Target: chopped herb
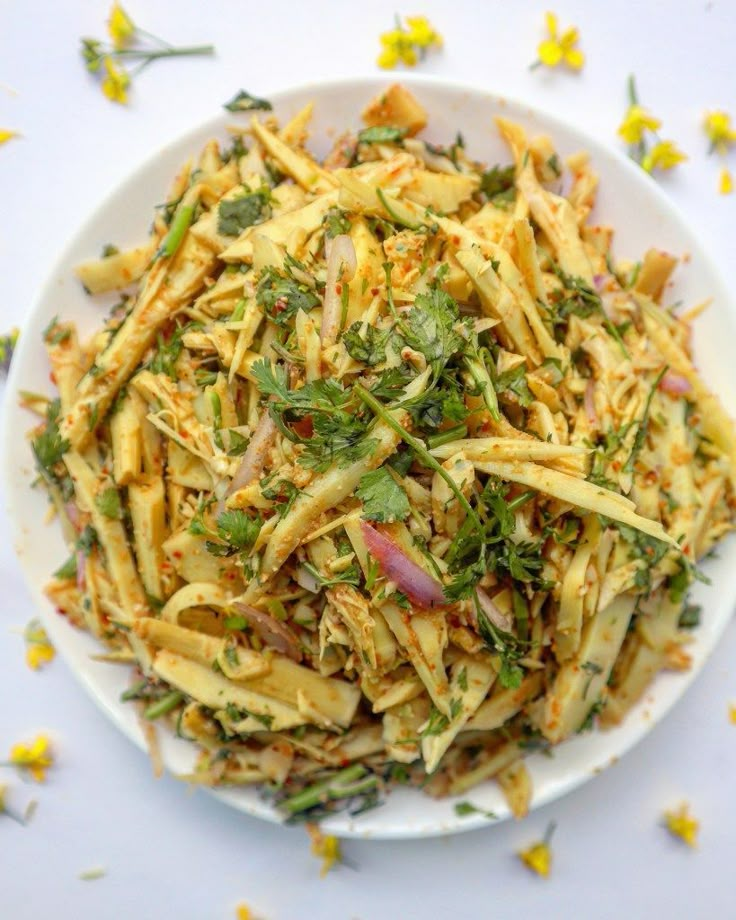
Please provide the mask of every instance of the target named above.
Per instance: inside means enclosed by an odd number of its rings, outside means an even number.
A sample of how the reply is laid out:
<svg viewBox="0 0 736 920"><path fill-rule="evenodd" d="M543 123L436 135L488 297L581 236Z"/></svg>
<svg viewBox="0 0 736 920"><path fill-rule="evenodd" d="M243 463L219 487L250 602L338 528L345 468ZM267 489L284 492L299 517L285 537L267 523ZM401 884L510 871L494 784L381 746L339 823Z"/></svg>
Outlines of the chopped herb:
<svg viewBox="0 0 736 920"><path fill-rule="evenodd" d="M408 132L406 128L379 125L366 128L358 132L357 139L358 143L369 144L391 143L396 144L401 142Z"/></svg>
<svg viewBox="0 0 736 920"><path fill-rule="evenodd" d="M266 99L255 97L246 91L241 89L229 102L225 103L223 107L228 111L234 113L258 110L265 111L271 111L273 107L271 103Z"/></svg>
<svg viewBox="0 0 736 920"><path fill-rule="evenodd" d="M246 618L241 615L229 615L224 618L224 625L227 630L241 631L246 629L248 625Z"/></svg>
<svg viewBox="0 0 736 920"><path fill-rule="evenodd" d="M72 555L66 562L53 573L53 577L59 580L75 579L77 574L77 563L76 556Z"/></svg>
<svg viewBox="0 0 736 920"><path fill-rule="evenodd" d="M359 587L361 583L361 573L359 568L355 562L341 572L337 573L332 577L328 577L320 573L314 566L307 562L303 562L302 566L307 572L315 578L321 588L328 588L340 584L347 584L355 587Z"/></svg>
<svg viewBox="0 0 736 920"><path fill-rule="evenodd" d="M218 208L218 232L223 235L232 236L237 236L245 229L266 219L269 215L270 190L263 188L235 199L221 201Z"/></svg>
<svg viewBox="0 0 736 920"><path fill-rule="evenodd" d="M347 212L335 207L328 210L323 222L325 226L325 233L327 237L331 239L338 235L349 234L351 227L351 223L347 216Z"/></svg>
<svg viewBox="0 0 736 920"><path fill-rule="evenodd" d="M59 398L49 402L47 408L45 429L38 436L31 441L31 445L38 467L47 478L56 479L54 469L61 461L63 456L70 448L69 442L61 437L58 425L58 420L61 408Z"/></svg>
<svg viewBox="0 0 736 920"><path fill-rule="evenodd" d="M261 494L267 499L276 503L276 511L279 518L283 518L288 514L301 491L293 482L285 479L280 479L272 483L270 477L267 483L261 483Z"/></svg>
<svg viewBox="0 0 736 920"><path fill-rule="evenodd" d="M366 519L381 522L392 522L406 519L410 512L410 504L406 492L397 483L385 467L381 467L362 476L356 494L357 498L363 503L362 517Z"/></svg>
<svg viewBox="0 0 736 920"><path fill-rule="evenodd" d="M659 373L655 379L649 391L641 418L639 420L637 429L630 455L623 467L623 472L633 472L635 463L639 453L644 445L648 427L649 416L652 400L655 393L661 380L668 368L665 366Z"/></svg>
<svg viewBox="0 0 736 920"><path fill-rule="evenodd" d="M369 324L358 321L354 323L343 333L342 340L349 355L355 360L369 366L374 366L386 362L387 352L387 344L392 334L391 328L383 331ZM362 327L366 327L364 336L360 335Z"/></svg>
<svg viewBox="0 0 736 920"><path fill-rule="evenodd" d="M474 814L478 814L492 820L496 820L497 816L495 813L482 809L467 801L455 803L454 810L457 817L464 817Z"/></svg>
<svg viewBox="0 0 736 920"><path fill-rule="evenodd" d="M429 718L421 734L422 739L432 736L441 734L449 725L449 721L446 715L442 713L433 705L431 709Z"/></svg>
<svg viewBox="0 0 736 920"><path fill-rule="evenodd" d="M217 534L224 541L240 550L247 550L251 548L257 539L263 522L260 518L251 518L245 511L238 509L232 509L221 512L216 519Z"/></svg>
<svg viewBox="0 0 736 920"><path fill-rule="evenodd" d="M95 496L95 505L102 515L110 519L119 520L121 516L121 504L118 491L114 486L110 486Z"/></svg>
<svg viewBox="0 0 736 920"><path fill-rule="evenodd" d="M227 452L228 456L239 456L245 453L249 444L249 440L234 429L228 429L228 435L229 443Z"/></svg>
<svg viewBox="0 0 736 920"><path fill-rule="evenodd" d="M693 629L700 626L702 609L700 605L686 604L683 608L678 621L678 627L682 629Z"/></svg>
<svg viewBox="0 0 736 920"><path fill-rule="evenodd" d="M468 689L467 672L467 668L464 666L458 675L458 686L466 693Z"/></svg>
<svg viewBox="0 0 736 920"><path fill-rule="evenodd" d="M292 278L284 276L268 265L261 275L256 291L256 301L270 320L280 326L286 326L300 309L307 313L320 303L319 299L307 285Z"/></svg>
<svg viewBox="0 0 736 920"><path fill-rule="evenodd" d="M504 207L515 200L516 193L515 184L515 169L514 165L503 167L497 165L482 173L480 189L490 202L499 207Z"/></svg>
<svg viewBox="0 0 736 920"><path fill-rule="evenodd" d="M522 407L528 407L534 401L534 397L528 386L526 376L526 368L525 364L520 364L515 368L500 374L495 381L495 388L499 394L507 393L513 393Z"/></svg>

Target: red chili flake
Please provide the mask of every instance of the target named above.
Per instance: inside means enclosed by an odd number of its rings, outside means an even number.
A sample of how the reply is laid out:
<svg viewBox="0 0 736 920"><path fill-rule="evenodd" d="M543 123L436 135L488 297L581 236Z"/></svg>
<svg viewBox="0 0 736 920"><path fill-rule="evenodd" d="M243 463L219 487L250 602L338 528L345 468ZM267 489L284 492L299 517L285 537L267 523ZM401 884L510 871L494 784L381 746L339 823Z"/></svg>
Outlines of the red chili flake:
<svg viewBox="0 0 736 920"><path fill-rule="evenodd" d="M378 296L379 292L379 289L375 287L371 289L371 295L374 296Z"/></svg>
<svg viewBox="0 0 736 920"><path fill-rule="evenodd" d="M183 554L181 550L175 550L172 552L172 556L177 559L179 559L183 558Z"/></svg>
<svg viewBox="0 0 736 920"><path fill-rule="evenodd" d="M291 427L298 436L302 438L311 438L314 430L312 417L308 415L303 418L293 423Z"/></svg>

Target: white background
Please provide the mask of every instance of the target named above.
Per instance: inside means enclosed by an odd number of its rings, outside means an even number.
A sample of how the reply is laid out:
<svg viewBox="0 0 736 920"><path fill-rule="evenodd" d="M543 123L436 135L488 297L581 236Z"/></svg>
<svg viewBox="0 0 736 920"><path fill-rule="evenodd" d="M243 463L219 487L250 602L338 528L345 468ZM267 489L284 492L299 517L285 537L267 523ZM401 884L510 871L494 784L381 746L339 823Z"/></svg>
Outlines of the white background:
<svg viewBox="0 0 736 920"><path fill-rule="evenodd" d="M47 729L54 740L59 760L44 787L22 786L10 771L0 769L0 782L13 781L18 803L37 795L39 811L27 829L0 817L0 916L9 920L33 918L231 918L240 900L265 920L293 918L524 918L532 916L609 918L735 916L736 728L728 722L728 704L736 701L736 631L732 625L705 670L673 712L624 760L573 794L519 822L449 838L412 842L347 841L344 848L347 864L321 880L304 832L267 825L230 810L200 792L193 795L170 777L154 782L147 759L108 723L58 659L40 675L27 670L18 634L33 612L13 555L8 524L0 517L0 760L13 742ZM129 11L143 27L177 44L215 43L217 58L158 62L136 80L128 109L105 101L76 54L80 35L103 36L108 3L97 0L0 0L0 127L19 129L24 137L0 148L0 328L21 325L59 248L93 207L138 163L189 127L209 117L242 86L259 95L314 79L374 73L379 33L390 28L394 12L426 14L445 37L445 49L420 68L526 100L568 119L612 146L625 103L625 77L635 72L642 100L664 121L663 136L675 138L691 160L662 183L727 274L736 256L736 197L716 194L718 163L707 156L700 123L705 108L726 107L736 116L733 50L736 45L736 4L733 0L594 3L557 1L561 23L577 23L588 60L584 73L528 71L543 30L543 2L430 2L406 8L378 0L363 5L329 2L259 4L242 0L130 0ZM702 823L700 846L694 853L670 838L661 827L661 812L687 799ZM541 835L550 820L556 820L553 875L546 881L530 876L513 853ZM79 872L100 865L108 874L97 881L79 881Z"/></svg>

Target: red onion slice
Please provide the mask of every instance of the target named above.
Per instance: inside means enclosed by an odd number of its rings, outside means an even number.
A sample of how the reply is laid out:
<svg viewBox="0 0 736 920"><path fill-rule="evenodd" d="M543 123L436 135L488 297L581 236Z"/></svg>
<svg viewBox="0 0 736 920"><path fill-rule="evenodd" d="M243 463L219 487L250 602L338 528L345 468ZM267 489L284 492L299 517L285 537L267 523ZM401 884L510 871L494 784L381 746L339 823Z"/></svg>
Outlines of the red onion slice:
<svg viewBox="0 0 736 920"><path fill-rule="evenodd" d="M442 585L408 557L392 540L366 522L361 520L362 534L369 552L376 560L383 575L397 584L398 589L407 596L412 603L420 607L429 608L445 605L448 603L444 595Z"/></svg>
<svg viewBox="0 0 736 920"><path fill-rule="evenodd" d="M692 389L690 382L687 378L679 374L670 371L666 371L659 384L659 388L663 391L674 396L680 396L690 392Z"/></svg>
<svg viewBox="0 0 736 920"><path fill-rule="evenodd" d="M587 419L591 427L598 427L599 423L594 400L594 382L592 377L587 382L584 394L584 403Z"/></svg>
<svg viewBox="0 0 736 920"><path fill-rule="evenodd" d="M494 626L504 632L510 633L513 628L513 621L510 615L503 613L485 591L481 588L476 588L476 592L479 604L485 614Z"/></svg>
<svg viewBox="0 0 736 920"><path fill-rule="evenodd" d="M249 605L234 600L231 606L243 616L259 637L265 644L286 655L298 663L302 658L302 652L299 641L293 631L285 624L280 622L269 614Z"/></svg>
<svg viewBox="0 0 736 920"><path fill-rule="evenodd" d="M225 494L226 497L246 486L258 477L263 467L267 454L275 439L277 431L276 426L268 411L265 408L241 461Z"/></svg>
<svg viewBox="0 0 736 920"><path fill-rule="evenodd" d="M327 268L320 336L323 345L332 343L336 338L340 323L341 313L341 297L342 285L348 283L354 276L357 265L357 258L354 246L350 237L345 234L341 234L328 241Z"/></svg>

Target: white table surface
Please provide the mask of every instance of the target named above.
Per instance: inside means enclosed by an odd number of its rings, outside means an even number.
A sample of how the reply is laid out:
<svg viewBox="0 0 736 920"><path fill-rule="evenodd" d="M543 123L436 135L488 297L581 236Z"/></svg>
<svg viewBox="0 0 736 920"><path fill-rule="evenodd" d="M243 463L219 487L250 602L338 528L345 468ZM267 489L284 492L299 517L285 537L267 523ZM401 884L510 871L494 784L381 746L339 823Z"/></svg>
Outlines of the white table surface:
<svg viewBox="0 0 736 920"><path fill-rule="evenodd" d="M0 918L32 918L232 918L240 900L265 920L293 918L521 918L532 917L735 917L736 789L736 728L728 720L728 704L736 701L736 629L731 625L703 674L676 708L633 752L585 787L523 820L449 838L410 842L347 841L343 848L348 863L321 880L303 831L272 826L232 811L200 792L193 794L170 777L154 781L148 760L105 719L59 659L40 674L27 669L17 633L34 613L13 554L8 522L0 516L0 568L4 595L0 620L0 759L13 742L47 729L59 758L44 787L20 786L19 795L39 798L38 814L26 829L0 817ZM662 182L726 272L736 257L736 198L716 195L718 164L706 156L700 121L704 109L721 106L736 114L732 56L736 40L736 4L731 0L592 3L557 0L561 24L577 23L588 62L582 75L527 70L542 32L543 2L443 2L425 0L403 10L392 0L365 3L206 0L130 0L129 11L144 28L178 44L214 42L217 58L158 62L137 79L128 109L107 103L84 70L77 52L79 35L104 35L105 0L0 0L0 127L19 129L25 137L0 148L0 330L22 322L58 249L100 199L149 153L210 115L241 86L260 94L314 79L374 73L379 33L390 27L394 12L426 14L445 37L445 49L423 63L421 70L477 84L545 107L612 145L625 104L625 77L636 73L643 101L664 120L663 135L675 138L691 156L690 162ZM553 874L546 882L527 873L513 853L541 835L550 820L556 820ZM702 823L700 847L690 852L661 829L661 813L687 799ZM81 881L79 872L99 865L108 871L99 881ZM19 784L12 771L0 769L0 780Z"/></svg>

